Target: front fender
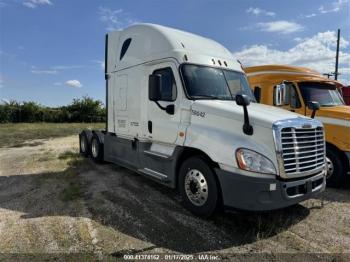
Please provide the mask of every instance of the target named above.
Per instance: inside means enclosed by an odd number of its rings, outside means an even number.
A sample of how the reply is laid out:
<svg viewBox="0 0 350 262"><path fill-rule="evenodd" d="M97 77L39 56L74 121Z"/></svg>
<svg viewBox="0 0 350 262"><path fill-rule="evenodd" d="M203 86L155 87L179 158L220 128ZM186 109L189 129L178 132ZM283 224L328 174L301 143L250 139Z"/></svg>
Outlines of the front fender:
<svg viewBox="0 0 350 262"><path fill-rule="evenodd" d="M193 123L188 127L185 142L185 146L199 149L206 153L214 162L235 168L238 168L235 153L238 148L247 148L262 154L270 159L278 170L274 141L272 134L272 130L264 127L254 126L254 134L251 136L245 135L242 130L242 124L240 123L234 128L228 128L212 127L198 123Z"/></svg>

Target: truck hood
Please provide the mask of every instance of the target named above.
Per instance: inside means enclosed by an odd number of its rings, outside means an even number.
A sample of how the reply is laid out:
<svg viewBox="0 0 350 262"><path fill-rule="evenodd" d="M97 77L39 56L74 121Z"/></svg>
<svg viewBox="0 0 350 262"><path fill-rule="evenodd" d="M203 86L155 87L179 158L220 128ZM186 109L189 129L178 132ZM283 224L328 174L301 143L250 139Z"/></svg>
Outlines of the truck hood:
<svg viewBox="0 0 350 262"><path fill-rule="evenodd" d="M195 100L192 106L192 114L210 114L229 119L234 119L243 123L243 107L237 105L235 101L209 100ZM259 125L267 128L271 128L273 123L282 120L294 118L307 118L300 115L292 112L274 107L256 103L252 103L246 108L248 109L249 119L252 125Z"/></svg>
<svg viewBox="0 0 350 262"><path fill-rule="evenodd" d="M316 116L326 117L340 119L350 121L350 106L342 105L341 106L325 107L321 107L319 111L316 114Z"/></svg>

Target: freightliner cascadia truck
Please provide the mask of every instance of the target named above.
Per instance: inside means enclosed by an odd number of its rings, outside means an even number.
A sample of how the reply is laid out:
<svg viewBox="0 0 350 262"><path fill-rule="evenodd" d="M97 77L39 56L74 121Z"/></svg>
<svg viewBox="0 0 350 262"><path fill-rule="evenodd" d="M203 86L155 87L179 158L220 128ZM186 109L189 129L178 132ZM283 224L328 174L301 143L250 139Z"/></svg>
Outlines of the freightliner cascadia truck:
<svg viewBox="0 0 350 262"><path fill-rule="evenodd" d="M105 131L85 130L80 134L80 152L86 156L90 155L94 160L114 163L137 172L171 188L177 188L182 196L184 206L196 215L209 216L220 206L253 211L272 210L292 205L311 197L325 189L325 148L323 126L319 121L277 108L256 103L240 64L227 49L215 41L190 33L153 24L139 24L120 31L110 32L106 36L105 66L107 122Z"/></svg>
<svg viewBox="0 0 350 262"><path fill-rule="evenodd" d="M338 82L327 78L319 74L318 72L308 68L285 65L263 65L259 66L249 67L244 68L247 75L250 86L254 91L257 100L264 104L271 105L289 110L309 117L313 113L307 106L310 101L315 101L319 103L320 108L317 112L315 117L323 123L325 128L326 150L328 169L327 184L331 186L338 187L342 185L348 175L350 159L350 107L344 104L341 94L341 89L342 85ZM278 96L279 92L284 93L284 96Z"/></svg>

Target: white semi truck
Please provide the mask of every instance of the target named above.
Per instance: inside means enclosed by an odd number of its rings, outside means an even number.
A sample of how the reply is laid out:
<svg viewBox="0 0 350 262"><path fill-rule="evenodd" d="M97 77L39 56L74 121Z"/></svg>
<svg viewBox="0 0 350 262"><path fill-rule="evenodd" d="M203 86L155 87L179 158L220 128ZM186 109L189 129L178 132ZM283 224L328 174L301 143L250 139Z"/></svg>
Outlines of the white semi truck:
<svg viewBox="0 0 350 262"><path fill-rule="evenodd" d="M81 153L96 160L114 163L133 170L172 188L177 188L182 196L185 207L198 216L210 216L219 205L245 210L257 211L277 209L292 205L311 197L325 188L325 147L323 127L319 121L269 106L256 103L247 82L246 77L239 63L227 49L215 41L183 31L152 24L139 24L120 31L110 32L106 36L105 68L107 121L105 131L85 130L79 135Z"/></svg>

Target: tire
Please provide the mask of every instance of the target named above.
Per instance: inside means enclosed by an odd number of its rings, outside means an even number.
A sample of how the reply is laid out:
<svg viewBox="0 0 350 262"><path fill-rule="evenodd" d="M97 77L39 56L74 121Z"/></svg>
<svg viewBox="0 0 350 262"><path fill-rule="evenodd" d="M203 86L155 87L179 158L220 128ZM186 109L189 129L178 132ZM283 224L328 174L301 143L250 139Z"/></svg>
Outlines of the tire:
<svg viewBox="0 0 350 262"><path fill-rule="evenodd" d="M103 144L101 142L99 138L95 133L92 137L91 144L91 151L90 149L92 159L96 162L98 163L102 163L104 158Z"/></svg>
<svg viewBox="0 0 350 262"><path fill-rule="evenodd" d="M345 164L342 160L341 156L338 152L331 148L327 147L326 153L327 159L328 162L329 160L332 167L333 165L333 170L332 174L327 174L327 185L331 187L336 187L336 188L340 187L343 182L345 178L345 174L347 169ZM329 169L329 163L327 163L328 167L328 171Z"/></svg>
<svg viewBox="0 0 350 262"><path fill-rule="evenodd" d="M82 132L79 136L79 142L80 152L83 156L88 157L90 154L90 150L89 141L86 133L84 132Z"/></svg>
<svg viewBox="0 0 350 262"><path fill-rule="evenodd" d="M215 177L215 173L213 171L203 158L199 157L191 157L183 162L179 171L178 186L180 193L182 197L184 207L194 214L201 217L210 217L215 211L218 205L219 199L219 191Z"/></svg>

